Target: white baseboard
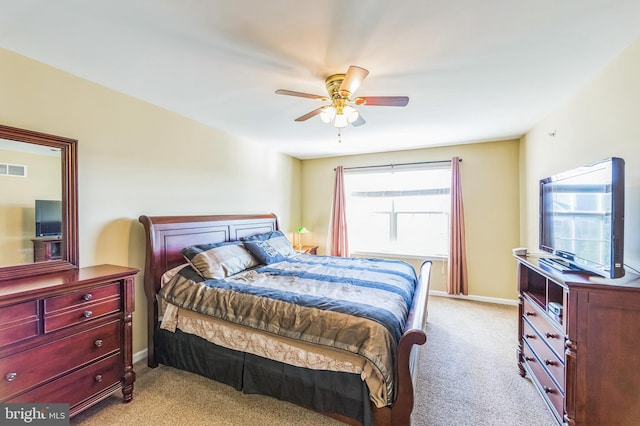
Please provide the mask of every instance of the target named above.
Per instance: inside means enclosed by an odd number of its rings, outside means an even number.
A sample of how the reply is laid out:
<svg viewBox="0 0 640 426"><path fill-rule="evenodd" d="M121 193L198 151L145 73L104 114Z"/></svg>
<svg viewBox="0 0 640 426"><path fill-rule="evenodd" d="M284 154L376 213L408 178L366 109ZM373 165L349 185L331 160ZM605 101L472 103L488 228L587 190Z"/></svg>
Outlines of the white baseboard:
<svg viewBox="0 0 640 426"><path fill-rule="evenodd" d="M146 359L147 355L147 350L146 348L134 354L133 355L133 362L134 364L139 361Z"/></svg>
<svg viewBox="0 0 640 426"><path fill-rule="evenodd" d="M428 295L439 297L444 297L475 301L490 303L508 305L517 306L518 302L517 300L498 298L487 297L483 296L469 295L451 295L443 291L431 290Z"/></svg>

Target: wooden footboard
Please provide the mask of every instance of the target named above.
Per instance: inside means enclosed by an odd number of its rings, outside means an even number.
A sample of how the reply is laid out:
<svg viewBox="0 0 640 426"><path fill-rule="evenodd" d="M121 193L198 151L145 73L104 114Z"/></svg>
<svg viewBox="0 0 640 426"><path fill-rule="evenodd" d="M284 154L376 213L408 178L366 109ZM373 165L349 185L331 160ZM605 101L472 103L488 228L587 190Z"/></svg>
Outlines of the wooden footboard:
<svg viewBox="0 0 640 426"><path fill-rule="evenodd" d="M425 328L427 319L427 311L428 294L432 261L423 261L419 273L419 282L415 292L406 327L397 349L397 386L395 403L390 407L376 408L373 412L375 425L394 426L409 426L414 403L414 386L417 375L419 349L418 345L426 344Z"/></svg>
<svg viewBox="0 0 640 426"><path fill-rule="evenodd" d="M238 240L242 237L270 231L278 229L277 217L272 214L254 215L173 216L154 217L140 216L139 221L144 225L146 237L146 254L144 282L148 314L148 367L157 367L154 346L154 334L158 321L158 311L157 294L160 288L162 274L172 268L185 262L179 252L185 247L196 244L221 242ZM397 385L395 402L392 406L383 408L372 407L373 421L376 426L399 426L410 425L410 418L414 403L414 384L416 373L419 346L426 342L426 336L424 331L427 318L427 305L431 266L431 261L424 261L419 272L419 282L413 299L405 329L397 349ZM332 416L346 423L355 425L359 423L343 416Z"/></svg>

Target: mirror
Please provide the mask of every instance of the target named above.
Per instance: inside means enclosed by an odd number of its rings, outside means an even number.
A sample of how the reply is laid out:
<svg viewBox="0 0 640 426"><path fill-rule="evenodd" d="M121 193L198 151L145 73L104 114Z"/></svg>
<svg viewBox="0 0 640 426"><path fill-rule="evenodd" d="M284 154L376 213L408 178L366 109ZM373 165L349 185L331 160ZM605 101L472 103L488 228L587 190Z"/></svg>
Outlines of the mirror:
<svg viewBox="0 0 640 426"><path fill-rule="evenodd" d="M0 125L0 281L49 272L61 271L76 268L78 264L77 221L77 185L76 140Z"/></svg>

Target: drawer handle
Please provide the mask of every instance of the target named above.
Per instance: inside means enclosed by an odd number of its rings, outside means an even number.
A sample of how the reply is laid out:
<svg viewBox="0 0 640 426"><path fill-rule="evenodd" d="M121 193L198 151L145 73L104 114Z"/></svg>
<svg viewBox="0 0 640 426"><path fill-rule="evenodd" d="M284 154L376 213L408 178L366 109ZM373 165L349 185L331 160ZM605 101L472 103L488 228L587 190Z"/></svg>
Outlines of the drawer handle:
<svg viewBox="0 0 640 426"><path fill-rule="evenodd" d="M526 311L525 314L525 316L536 316L536 313L531 311Z"/></svg>
<svg viewBox="0 0 640 426"><path fill-rule="evenodd" d="M88 293L82 296L82 300L87 301L92 300L92 296L93 297L91 293Z"/></svg>
<svg viewBox="0 0 640 426"><path fill-rule="evenodd" d="M82 315L84 316L82 317L88 318L92 317L93 313L92 311L88 310L86 311L84 311Z"/></svg>
<svg viewBox="0 0 640 426"><path fill-rule="evenodd" d="M101 347L103 344L103 340L101 339L97 339L96 341L95 339L94 345L97 347Z"/></svg>
<svg viewBox="0 0 640 426"><path fill-rule="evenodd" d="M523 336L527 339L535 339L536 336L531 334L526 334Z"/></svg>
<svg viewBox="0 0 640 426"><path fill-rule="evenodd" d="M525 360L529 362L534 362L535 360L535 358L533 357L525 357Z"/></svg>
<svg viewBox="0 0 640 426"><path fill-rule="evenodd" d="M553 334L548 332L544 334L546 335L545 336L550 339L554 338L558 338L559 336L557 334Z"/></svg>
<svg viewBox="0 0 640 426"><path fill-rule="evenodd" d="M96 382L101 383L103 380L103 376L100 374L99 374L94 377L94 378Z"/></svg>
<svg viewBox="0 0 640 426"><path fill-rule="evenodd" d="M555 391L553 388L550 388L546 386L543 387L544 392L548 394L552 394L556 392Z"/></svg>
<svg viewBox="0 0 640 426"><path fill-rule="evenodd" d="M17 377L17 373L13 372L12 373L8 373L5 377L5 378L7 382L11 382L15 380Z"/></svg>
<svg viewBox="0 0 640 426"><path fill-rule="evenodd" d="M549 366L553 366L557 365L557 362L552 360L546 359L544 361L545 365Z"/></svg>

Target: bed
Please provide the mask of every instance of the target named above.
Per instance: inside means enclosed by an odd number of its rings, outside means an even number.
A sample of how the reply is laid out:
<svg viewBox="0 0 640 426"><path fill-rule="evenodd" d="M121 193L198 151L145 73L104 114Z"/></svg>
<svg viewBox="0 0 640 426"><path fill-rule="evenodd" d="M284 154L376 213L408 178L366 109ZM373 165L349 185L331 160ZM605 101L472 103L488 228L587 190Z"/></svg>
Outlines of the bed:
<svg viewBox="0 0 640 426"><path fill-rule="evenodd" d="M232 386L242 392L263 394L304 406L351 425L410 425L419 346L427 342L424 330L427 317L427 300L431 262L423 262L410 291L406 290L405 278L408 274L401 263L376 259L344 259L296 253L283 259L258 261L242 272L220 279L202 278L198 263L185 261L184 248L222 246L231 242L245 241L241 247L261 249L263 235L278 235L278 219L274 214L252 215L170 216L139 216L146 233L146 254L144 284L148 305L148 365L154 369L159 363L194 372ZM276 277L295 282L295 292L302 292L300 283L314 282L323 268L328 268L332 274L357 273L351 280L363 282L375 292L382 288L361 277L361 271L373 269L373 273L391 276L399 287L380 299L380 305L387 299L402 300L406 310L399 322L386 323L388 317L400 316L373 312L374 318L351 318L351 310L362 311L361 307L352 308L343 300L328 302L318 297L295 293L293 300L304 300L302 308L276 296L276 308L261 305L274 290ZM371 329L369 335L391 335L390 342L347 345L342 337L352 334L350 329ZM320 322L331 321L333 315L340 324L348 319L344 329L332 325L315 329L333 329L329 345L325 336L295 340L290 336L304 333ZM277 326L253 327L254 323L265 324L247 317L270 315L274 312L281 317ZM217 309L194 307L193 299L216 299ZM320 300L321 310L329 305L327 317L318 317L319 305L305 306L309 300ZM305 322L304 332L288 329L282 324ZM307 268L304 277L289 278L292 269ZM296 321L288 321L283 311L296 315ZM228 323L231 316L242 319L239 324ZM344 346L357 346L355 353L349 353ZM319 287L337 280L333 278L318 283ZM254 282L266 286L255 293ZM239 292L229 299L226 294L239 288ZM358 303L358 297L347 294L346 298ZM273 282L262 277L265 273L274 278ZM247 298L247 305L238 305L243 298ZM222 292L218 285L226 286Z"/></svg>

